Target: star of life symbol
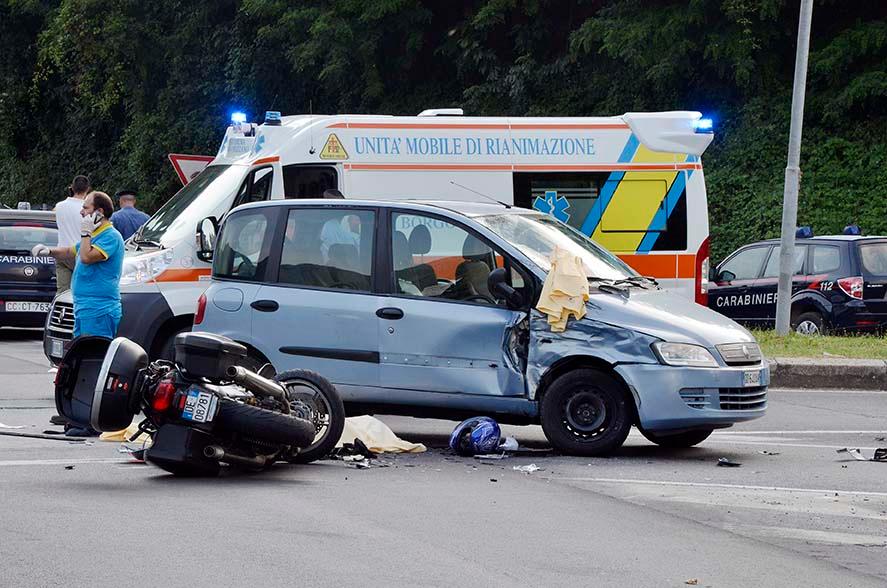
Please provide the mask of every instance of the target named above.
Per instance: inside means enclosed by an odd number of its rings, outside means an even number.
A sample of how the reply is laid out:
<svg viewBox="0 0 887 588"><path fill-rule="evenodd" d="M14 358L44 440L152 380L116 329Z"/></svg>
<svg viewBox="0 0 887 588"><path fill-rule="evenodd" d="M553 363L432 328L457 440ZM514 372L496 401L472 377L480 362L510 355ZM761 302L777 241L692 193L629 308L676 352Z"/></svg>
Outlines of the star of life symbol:
<svg viewBox="0 0 887 588"><path fill-rule="evenodd" d="M566 224L569 220L571 215L565 211L571 206L564 196L559 196L556 191L546 191L543 197L536 197L533 203L533 208L541 212L552 216L561 222Z"/></svg>

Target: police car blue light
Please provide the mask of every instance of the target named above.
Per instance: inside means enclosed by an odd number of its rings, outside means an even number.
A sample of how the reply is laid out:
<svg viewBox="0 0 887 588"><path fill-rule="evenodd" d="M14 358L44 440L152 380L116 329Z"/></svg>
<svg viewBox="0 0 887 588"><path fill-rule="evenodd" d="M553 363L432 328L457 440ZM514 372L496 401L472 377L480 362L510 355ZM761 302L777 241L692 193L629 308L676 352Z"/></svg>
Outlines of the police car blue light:
<svg viewBox="0 0 887 588"><path fill-rule="evenodd" d="M266 125L273 126L277 126L281 125L281 113L278 111L266 111L264 121Z"/></svg>
<svg viewBox="0 0 887 588"><path fill-rule="evenodd" d="M246 114L240 111L236 111L231 114L231 122L235 124L242 124L246 122Z"/></svg>

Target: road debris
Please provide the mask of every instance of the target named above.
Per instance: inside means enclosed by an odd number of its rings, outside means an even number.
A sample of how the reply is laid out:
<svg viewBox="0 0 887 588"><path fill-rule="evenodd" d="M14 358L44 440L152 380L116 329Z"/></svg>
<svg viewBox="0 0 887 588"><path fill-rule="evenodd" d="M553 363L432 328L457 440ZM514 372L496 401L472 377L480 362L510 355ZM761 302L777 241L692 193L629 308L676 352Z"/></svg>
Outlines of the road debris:
<svg viewBox="0 0 887 588"><path fill-rule="evenodd" d="M490 478L490 482L496 483L497 481L498 483L498 480L494 478Z"/></svg>
<svg viewBox="0 0 887 588"><path fill-rule="evenodd" d="M685 581L686 586L687 585L698 585L698 579L696 578L692 578Z"/></svg>
<svg viewBox="0 0 887 588"><path fill-rule="evenodd" d="M530 465L518 466L514 466L512 470L519 471L525 473L533 473L541 470L544 468L541 468L535 464L528 464Z"/></svg>
<svg viewBox="0 0 887 588"><path fill-rule="evenodd" d="M72 470L76 467L73 465L68 465L64 467L66 468L64 469L68 470Z"/></svg>
<svg viewBox="0 0 887 588"><path fill-rule="evenodd" d="M740 462L736 462L724 457L718 458L717 466L722 467L739 467L742 465Z"/></svg>
<svg viewBox="0 0 887 588"><path fill-rule="evenodd" d="M836 450L836 453L847 453L856 460L859 461L887 462L887 448L876 448L873 455L871 458L866 458L858 448L843 448Z"/></svg>
<svg viewBox="0 0 887 588"><path fill-rule="evenodd" d="M88 439L84 437L68 436L33 433L29 433L14 431L0 431L0 435L16 437L43 439L58 441L62 441L74 443L85 443Z"/></svg>
<svg viewBox="0 0 887 588"><path fill-rule="evenodd" d="M500 454L491 454L475 455L474 458L479 460L488 461L495 461L505 459L511 456L504 453Z"/></svg>
<svg viewBox="0 0 887 588"><path fill-rule="evenodd" d="M759 453L759 454L772 456L776 456L781 454L781 452L774 452L766 450L762 450L757 452Z"/></svg>

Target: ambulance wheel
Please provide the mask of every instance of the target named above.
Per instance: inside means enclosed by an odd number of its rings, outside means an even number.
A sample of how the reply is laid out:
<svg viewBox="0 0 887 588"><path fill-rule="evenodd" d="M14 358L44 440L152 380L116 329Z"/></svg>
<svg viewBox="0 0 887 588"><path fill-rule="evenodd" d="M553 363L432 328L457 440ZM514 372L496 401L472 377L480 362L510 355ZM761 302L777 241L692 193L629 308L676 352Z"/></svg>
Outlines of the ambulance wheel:
<svg viewBox="0 0 887 588"><path fill-rule="evenodd" d="M624 386L614 375L597 369L585 368L572 371L558 377L545 392L541 403L541 424L546 437L558 449L570 455L591 456L606 454L615 450L623 444L631 428L633 417L632 401Z"/></svg>
<svg viewBox="0 0 887 588"><path fill-rule="evenodd" d="M640 429L640 432L650 441L662 447L673 448L688 448L696 445L704 441L712 434L712 430L697 430L671 435L660 435Z"/></svg>
<svg viewBox="0 0 887 588"><path fill-rule="evenodd" d="M310 421L314 426L315 436L312 442L287 458L290 463L309 463L326 457L334 448L342 435L346 415L342 400L332 383L318 373L309 370L298 369L285 371L273 378L286 388L290 398L290 407L293 414Z"/></svg>
<svg viewBox="0 0 887 588"><path fill-rule="evenodd" d="M817 335L823 335L826 331L824 319L820 313L813 311L801 313L795 320L794 329L797 334L814 336Z"/></svg>

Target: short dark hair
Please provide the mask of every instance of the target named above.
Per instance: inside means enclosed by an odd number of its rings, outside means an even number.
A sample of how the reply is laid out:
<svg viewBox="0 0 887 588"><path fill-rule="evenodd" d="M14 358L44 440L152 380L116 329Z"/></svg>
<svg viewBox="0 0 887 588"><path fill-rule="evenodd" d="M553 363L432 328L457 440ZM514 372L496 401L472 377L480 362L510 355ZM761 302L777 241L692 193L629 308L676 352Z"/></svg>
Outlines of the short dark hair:
<svg viewBox="0 0 887 588"><path fill-rule="evenodd" d="M105 192L93 191L87 197L91 196L93 200L93 204L94 208L100 210L106 219L110 219L110 218L114 211L113 203L111 199Z"/></svg>
<svg viewBox="0 0 887 588"><path fill-rule="evenodd" d="M76 194L81 194L90 190L91 186L90 181L88 177L83 175L76 175L73 180L71 186L72 191Z"/></svg>
<svg viewBox="0 0 887 588"><path fill-rule="evenodd" d="M134 190L122 189L124 190L118 190L115 194L115 196L118 200L124 197L129 197L135 199L137 195Z"/></svg>

